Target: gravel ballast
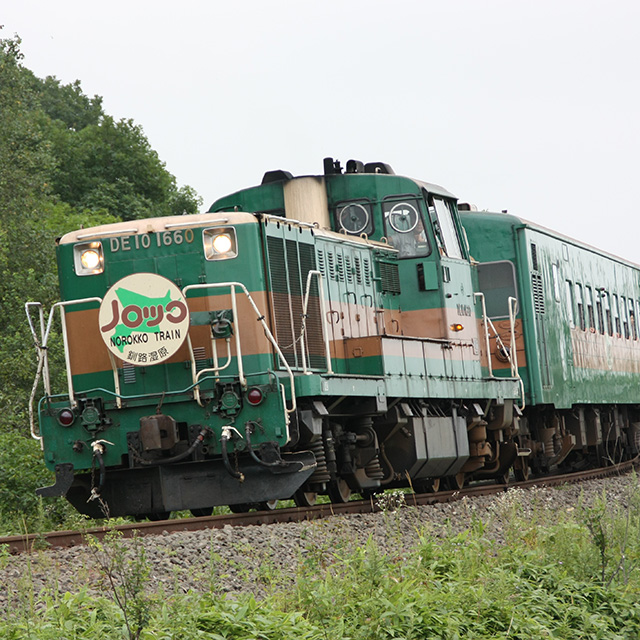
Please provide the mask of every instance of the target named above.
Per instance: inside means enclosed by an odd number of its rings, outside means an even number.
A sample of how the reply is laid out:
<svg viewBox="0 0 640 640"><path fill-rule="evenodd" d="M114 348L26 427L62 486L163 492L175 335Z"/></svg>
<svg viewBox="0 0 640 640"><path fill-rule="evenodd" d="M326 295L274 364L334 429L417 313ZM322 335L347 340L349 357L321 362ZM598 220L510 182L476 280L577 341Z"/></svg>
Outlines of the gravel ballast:
<svg viewBox="0 0 640 640"><path fill-rule="evenodd" d="M299 564L309 557L322 555L329 564L341 553L373 541L382 552L396 557L411 554L420 535L436 538L466 530L479 520L483 523L484 536L493 544L504 544L506 524L514 511L526 518L534 514L550 523L567 514L602 497L605 490L608 504L624 508L637 483L635 474L552 488L512 489L498 496L463 499L450 504L421 507L411 506L411 494L405 497L406 506L395 511L392 499L385 512L374 514L338 516L319 521L243 527L227 526L223 529L174 533L144 538L145 562L150 569L149 588L162 593L188 592L251 593L260 598L276 585L283 589L294 580ZM28 598L37 602L48 596L87 589L91 593L104 594L104 576L96 550L84 546L69 549L37 551L14 557L0 556L0 609L5 611ZM117 545L131 545L132 541L122 540Z"/></svg>

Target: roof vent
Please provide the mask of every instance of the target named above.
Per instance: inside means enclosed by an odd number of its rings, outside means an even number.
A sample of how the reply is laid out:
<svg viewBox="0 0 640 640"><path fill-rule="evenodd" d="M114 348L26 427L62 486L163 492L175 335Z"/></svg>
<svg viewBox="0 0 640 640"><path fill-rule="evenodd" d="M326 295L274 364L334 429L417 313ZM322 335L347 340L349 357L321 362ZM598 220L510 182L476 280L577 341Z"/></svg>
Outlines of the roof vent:
<svg viewBox="0 0 640 640"><path fill-rule="evenodd" d="M351 159L347 162L346 169L346 173L364 173L365 166L363 162L356 160Z"/></svg>
<svg viewBox="0 0 640 640"><path fill-rule="evenodd" d="M261 185L263 185L275 182L286 181L291 180L293 177L291 173L287 171L281 170L276 170L272 171L269 171L264 174Z"/></svg>
<svg viewBox="0 0 640 640"><path fill-rule="evenodd" d="M380 162L373 162L371 163L367 163L364 167L365 173L379 173L383 174L396 175L390 165Z"/></svg>

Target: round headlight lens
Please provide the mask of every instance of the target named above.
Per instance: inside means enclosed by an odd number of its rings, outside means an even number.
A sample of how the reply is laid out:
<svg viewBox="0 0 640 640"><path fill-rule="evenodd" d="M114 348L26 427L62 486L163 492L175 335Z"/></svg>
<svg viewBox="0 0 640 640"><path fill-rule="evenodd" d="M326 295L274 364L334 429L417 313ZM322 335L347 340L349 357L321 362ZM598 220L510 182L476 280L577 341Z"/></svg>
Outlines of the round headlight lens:
<svg viewBox="0 0 640 640"><path fill-rule="evenodd" d="M99 252L94 249L88 249L81 254L81 263L84 268L91 270L96 269L100 265L101 259Z"/></svg>
<svg viewBox="0 0 640 640"><path fill-rule="evenodd" d="M218 254L222 254L226 253L231 250L233 245L231 237L227 234L220 234L213 238L212 244L214 249Z"/></svg>

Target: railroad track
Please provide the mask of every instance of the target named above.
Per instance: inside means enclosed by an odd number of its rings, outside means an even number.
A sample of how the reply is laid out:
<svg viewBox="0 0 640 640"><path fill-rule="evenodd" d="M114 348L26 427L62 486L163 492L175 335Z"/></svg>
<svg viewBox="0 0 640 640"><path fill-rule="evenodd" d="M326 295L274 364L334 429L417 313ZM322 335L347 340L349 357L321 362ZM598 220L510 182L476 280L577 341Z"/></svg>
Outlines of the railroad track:
<svg viewBox="0 0 640 640"><path fill-rule="evenodd" d="M7 545L11 554L17 554L43 549L66 548L85 544L88 535L100 539L113 530L120 531L124 537L132 537L135 531L142 535L159 535L165 533L218 529L228 526L244 526L316 520L339 515L380 512L387 508L378 500L372 499L339 503L320 504L312 507L296 507L254 512L178 519L89 528L75 531L57 531L46 533L0 537L0 545ZM425 506L456 501L468 497L495 495L514 488L548 487L625 474L638 464L638 458L608 467L555 476L538 477L534 479L506 484L477 484L453 491L440 491L436 493L410 494L405 495L405 506Z"/></svg>

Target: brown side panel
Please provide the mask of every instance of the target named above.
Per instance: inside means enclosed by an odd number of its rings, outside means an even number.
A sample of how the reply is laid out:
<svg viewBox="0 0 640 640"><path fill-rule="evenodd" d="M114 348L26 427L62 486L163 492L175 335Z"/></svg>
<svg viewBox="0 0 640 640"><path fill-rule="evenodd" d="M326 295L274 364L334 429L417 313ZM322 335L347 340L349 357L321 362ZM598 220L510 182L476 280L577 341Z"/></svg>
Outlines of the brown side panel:
<svg viewBox="0 0 640 640"><path fill-rule="evenodd" d="M80 375L94 373L111 369L109 353L100 333L98 323L98 309L77 311L69 311L65 314L72 375ZM247 356L272 352L272 347L264 332L248 299L243 295L237 295L237 304L242 353ZM231 294L188 299L188 304L191 312L231 309ZM207 326L192 326L189 331L194 348L203 347L208 358L212 357L211 338L211 329ZM252 292L251 296L262 314L266 314L266 292ZM183 362L190 360L186 342L180 349L167 363ZM231 354L235 355L235 340L231 339ZM118 367L123 365L116 357Z"/></svg>

